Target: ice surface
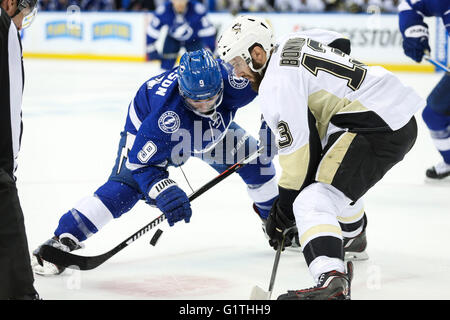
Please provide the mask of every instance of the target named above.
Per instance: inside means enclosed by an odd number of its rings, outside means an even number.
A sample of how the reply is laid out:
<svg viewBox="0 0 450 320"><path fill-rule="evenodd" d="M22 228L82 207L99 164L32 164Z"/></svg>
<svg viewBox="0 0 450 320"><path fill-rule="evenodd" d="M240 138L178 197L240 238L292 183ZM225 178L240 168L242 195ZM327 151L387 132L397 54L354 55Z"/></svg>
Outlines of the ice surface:
<svg viewBox="0 0 450 320"><path fill-rule="evenodd" d="M61 215L71 208L77 200L89 195L105 182L114 163L119 134L123 127L129 102L140 85L158 70L156 64L38 60L25 59L26 81L23 105L24 131L17 175L19 193L24 213L30 251L51 237ZM97 269L83 272L69 270L57 277L36 276L35 285L43 299L248 299L254 284L267 289L275 253L268 245L262 233L259 220L253 212L245 187L237 175L233 175L192 203L193 215L190 224L181 222L170 228L166 222L163 226L164 232L155 247L149 244L151 233L144 236ZM418 112L419 135L415 146L402 162L392 169L365 197L368 220L368 261L354 263L353 299L450 299L448 287L450 264L449 244L450 206L449 194L450 180L433 183L425 181L424 171L440 159ZM157 216L160 212L140 202L131 212L112 222L85 242L86 246L79 254L96 255L109 250ZM285 251L282 255L272 298L290 289L298 289L313 285L311 277L300 252ZM215 171L197 159L191 159L183 168L193 188L198 188L216 175ZM425 98L442 75L399 73L399 77ZM259 109L258 100L238 112L236 121L254 135L259 125ZM178 168L170 173L187 192L191 192Z"/></svg>

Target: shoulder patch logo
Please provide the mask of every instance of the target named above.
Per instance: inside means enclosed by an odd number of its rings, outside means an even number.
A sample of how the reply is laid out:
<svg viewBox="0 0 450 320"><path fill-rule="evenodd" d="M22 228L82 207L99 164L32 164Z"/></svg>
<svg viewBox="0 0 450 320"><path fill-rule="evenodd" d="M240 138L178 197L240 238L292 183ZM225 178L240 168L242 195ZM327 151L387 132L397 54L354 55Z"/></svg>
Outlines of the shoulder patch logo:
<svg viewBox="0 0 450 320"><path fill-rule="evenodd" d="M242 89L244 88L248 85L249 81L248 79L244 78L237 77L232 75L228 75L228 80L231 86L236 89Z"/></svg>
<svg viewBox="0 0 450 320"><path fill-rule="evenodd" d="M179 129L180 125L180 119L177 113L176 113L172 111L167 111L162 114L158 120L158 125L161 130L166 133L173 133L175 132Z"/></svg>

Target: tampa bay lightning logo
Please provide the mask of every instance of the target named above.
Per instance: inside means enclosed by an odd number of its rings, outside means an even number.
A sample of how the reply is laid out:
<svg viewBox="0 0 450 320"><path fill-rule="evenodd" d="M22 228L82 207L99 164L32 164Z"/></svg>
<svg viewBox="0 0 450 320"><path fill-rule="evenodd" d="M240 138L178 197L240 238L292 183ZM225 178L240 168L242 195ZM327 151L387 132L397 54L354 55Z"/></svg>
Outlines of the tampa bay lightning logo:
<svg viewBox="0 0 450 320"><path fill-rule="evenodd" d="M175 132L179 129L180 125L180 119L177 113L176 113L172 111L167 111L162 114L158 120L158 125L161 130L166 133L173 133Z"/></svg>
<svg viewBox="0 0 450 320"><path fill-rule="evenodd" d="M186 22L183 22L185 23L175 25L170 28L169 32L171 36L179 41L185 41L189 40L192 36L193 34L193 30L191 26Z"/></svg>
<svg viewBox="0 0 450 320"><path fill-rule="evenodd" d="M248 85L249 81L248 79L234 76L234 75L229 74L228 76L228 80L231 86L236 89L242 89L244 88Z"/></svg>

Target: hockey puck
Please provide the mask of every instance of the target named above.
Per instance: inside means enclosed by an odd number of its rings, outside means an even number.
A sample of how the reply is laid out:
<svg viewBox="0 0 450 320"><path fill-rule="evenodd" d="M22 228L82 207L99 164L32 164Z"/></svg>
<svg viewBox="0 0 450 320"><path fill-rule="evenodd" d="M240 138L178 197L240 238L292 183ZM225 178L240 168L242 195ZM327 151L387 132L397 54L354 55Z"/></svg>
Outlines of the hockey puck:
<svg viewBox="0 0 450 320"><path fill-rule="evenodd" d="M160 237L163 232L161 229L157 229L157 230L150 241L150 244L154 246L155 246Z"/></svg>

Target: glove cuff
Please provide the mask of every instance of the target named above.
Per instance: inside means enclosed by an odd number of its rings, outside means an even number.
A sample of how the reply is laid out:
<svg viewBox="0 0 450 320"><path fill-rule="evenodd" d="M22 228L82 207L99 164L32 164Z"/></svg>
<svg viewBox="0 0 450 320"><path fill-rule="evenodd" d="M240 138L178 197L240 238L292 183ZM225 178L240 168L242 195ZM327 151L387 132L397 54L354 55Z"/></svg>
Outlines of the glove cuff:
<svg viewBox="0 0 450 320"><path fill-rule="evenodd" d="M429 36L428 28L426 26L420 25L414 25L407 28L404 33L405 37L412 38L420 38L424 37L428 38Z"/></svg>
<svg viewBox="0 0 450 320"><path fill-rule="evenodd" d="M277 209L277 213L276 217L278 221L283 227L285 229L295 226L296 222L295 223L295 218L293 215L292 219L286 215L282 209L280 209L279 202L277 201L275 205L276 205Z"/></svg>
<svg viewBox="0 0 450 320"><path fill-rule="evenodd" d="M154 184L151 188L148 193L149 197L154 200L155 199L163 192L169 188L175 186L177 186L177 183L173 180L169 178L167 178L162 180L161 180Z"/></svg>

